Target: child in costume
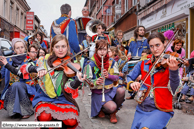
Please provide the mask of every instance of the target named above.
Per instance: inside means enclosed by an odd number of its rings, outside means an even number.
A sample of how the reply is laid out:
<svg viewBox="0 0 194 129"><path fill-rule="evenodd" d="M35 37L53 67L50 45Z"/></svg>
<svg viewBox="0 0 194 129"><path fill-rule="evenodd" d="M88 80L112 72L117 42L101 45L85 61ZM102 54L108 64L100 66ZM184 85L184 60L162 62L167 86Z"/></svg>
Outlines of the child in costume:
<svg viewBox="0 0 194 129"><path fill-rule="evenodd" d="M87 66L87 78L88 78L93 82L94 86L95 87L91 87L92 94L91 99L92 99L91 106L91 117L95 117L96 116L101 117L99 118L105 117L105 113L110 115L110 122L113 123L117 123L116 113L119 108L124 100L125 90L122 88L118 88L113 86L113 81L118 81L119 77L118 74L119 74L117 62L113 60L109 60L108 49L108 41L103 39L99 40L97 40L96 44L95 53L90 62ZM102 93L103 83L104 85L105 102L102 102ZM103 61L103 65L104 69L101 74L102 63L102 59L101 56L105 57L104 58ZM102 73L104 75L105 81L103 81Z"/></svg>

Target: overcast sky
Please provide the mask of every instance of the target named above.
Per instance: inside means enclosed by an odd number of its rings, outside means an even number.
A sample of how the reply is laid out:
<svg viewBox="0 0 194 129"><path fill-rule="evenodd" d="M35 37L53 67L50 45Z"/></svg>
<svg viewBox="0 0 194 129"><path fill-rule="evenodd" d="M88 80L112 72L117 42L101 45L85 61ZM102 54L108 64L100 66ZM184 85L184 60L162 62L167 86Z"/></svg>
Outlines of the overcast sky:
<svg viewBox="0 0 194 129"><path fill-rule="evenodd" d="M86 0L26 0L31 9L30 11L32 11L38 16L41 21L40 25L44 25L44 27L47 31L49 36L50 34L50 28L51 24L54 20L59 18L61 14L60 12L60 8L62 4L68 3L71 7L72 11L72 18L76 18L78 16L82 16L82 15L81 11L85 4Z"/></svg>

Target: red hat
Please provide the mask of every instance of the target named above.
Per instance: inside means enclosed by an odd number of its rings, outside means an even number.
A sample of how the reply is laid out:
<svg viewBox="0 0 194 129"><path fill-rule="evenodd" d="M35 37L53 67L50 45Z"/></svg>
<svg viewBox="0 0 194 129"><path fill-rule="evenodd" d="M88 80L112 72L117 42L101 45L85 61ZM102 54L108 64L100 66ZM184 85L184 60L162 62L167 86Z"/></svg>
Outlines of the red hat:
<svg viewBox="0 0 194 129"><path fill-rule="evenodd" d="M192 51L190 57L190 58L194 58L194 51Z"/></svg>

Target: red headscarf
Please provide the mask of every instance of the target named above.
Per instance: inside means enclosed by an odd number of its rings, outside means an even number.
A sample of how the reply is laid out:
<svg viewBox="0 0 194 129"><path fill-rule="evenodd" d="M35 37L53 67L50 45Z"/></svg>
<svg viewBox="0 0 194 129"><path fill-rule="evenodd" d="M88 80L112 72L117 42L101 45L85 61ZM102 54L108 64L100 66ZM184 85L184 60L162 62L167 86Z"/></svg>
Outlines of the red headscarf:
<svg viewBox="0 0 194 129"><path fill-rule="evenodd" d="M101 57L97 54L95 52L94 56L97 66L101 71L102 62ZM105 68L108 72L109 64L109 55L107 54L104 58L103 63L104 61L104 70Z"/></svg>

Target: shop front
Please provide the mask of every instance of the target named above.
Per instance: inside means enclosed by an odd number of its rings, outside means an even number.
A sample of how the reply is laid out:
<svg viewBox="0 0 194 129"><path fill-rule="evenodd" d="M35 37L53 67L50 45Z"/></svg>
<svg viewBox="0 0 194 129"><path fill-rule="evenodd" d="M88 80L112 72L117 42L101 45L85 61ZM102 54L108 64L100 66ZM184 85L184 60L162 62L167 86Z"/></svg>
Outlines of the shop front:
<svg viewBox="0 0 194 129"><path fill-rule="evenodd" d="M163 33L168 30L172 30L175 31L178 27L179 31L177 37L180 38L185 41L185 43L184 47L186 50L186 57L188 58L190 54L191 50L193 50L194 48L190 48L191 44L190 39L190 32L189 34L191 28L190 15L190 7L191 9L194 5L194 0L172 0L172 1L160 8L161 9L156 10L152 13L140 19L139 18L140 25L146 26L145 27L147 32L146 35L149 36L149 34L155 31L157 31Z"/></svg>
<svg viewBox="0 0 194 129"><path fill-rule="evenodd" d="M8 22L2 18L0 18L0 37L3 38L10 40L11 36L10 34L13 29L13 25L12 25Z"/></svg>

